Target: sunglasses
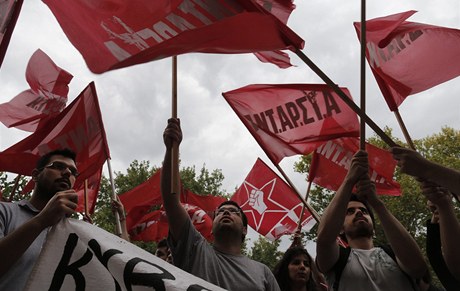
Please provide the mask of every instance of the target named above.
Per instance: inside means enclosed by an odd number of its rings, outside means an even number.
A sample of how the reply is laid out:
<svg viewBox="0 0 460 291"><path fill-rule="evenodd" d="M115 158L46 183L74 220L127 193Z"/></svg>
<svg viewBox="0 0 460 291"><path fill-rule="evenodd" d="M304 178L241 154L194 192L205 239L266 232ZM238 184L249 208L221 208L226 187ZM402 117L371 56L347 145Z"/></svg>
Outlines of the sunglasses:
<svg viewBox="0 0 460 291"><path fill-rule="evenodd" d="M75 177L78 177L79 173L77 169L75 167L71 166L68 165L62 162L55 161L51 163L39 169L39 170L43 170L44 168L53 169L62 172L66 170L67 169L69 169L70 173Z"/></svg>

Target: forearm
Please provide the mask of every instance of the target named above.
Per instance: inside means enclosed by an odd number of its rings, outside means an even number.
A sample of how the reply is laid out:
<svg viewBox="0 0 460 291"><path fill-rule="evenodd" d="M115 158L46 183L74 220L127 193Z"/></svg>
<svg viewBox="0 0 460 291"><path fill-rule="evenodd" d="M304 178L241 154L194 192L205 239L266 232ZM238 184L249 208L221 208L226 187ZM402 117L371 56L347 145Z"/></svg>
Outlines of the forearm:
<svg viewBox="0 0 460 291"><path fill-rule="evenodd" d="M460 172L450 168L445 167L436 163L429 161L430 166L424 173L422 178L424 178L446 188L451 192L456 193L454 194L460 195Z"/></svg>
<svg viewBox="0 0 460 291"><path fill-rule="evenodd" d="M8 271L14 263L15 263L19 260L24 253L39 235L46 227L41 222L37 216L36 216L11 233L1 239L0 240L0 251L1 255L0 266L0 277Z"/></svg>
<svg viewBox="0 0 460 291"><path fill-rule="evenodd" d="M392 247L401 268L408 274L414 278L421 278L425 273L427 269L427 266L421 251L416 242L401 223L389 212L383 202L378 200L371 203L372 207L378 216L380 220L386 237Z"/></svg>
<svg viewBox="0 0 460 291"><path fill-rule="evenodd" d="M455 213L452 202L445 205L438 206L439 214L441 241L442 248L443 252L443 256L446 264L452 274L460 281L460 247L460 224L457 219Z"/></svg>

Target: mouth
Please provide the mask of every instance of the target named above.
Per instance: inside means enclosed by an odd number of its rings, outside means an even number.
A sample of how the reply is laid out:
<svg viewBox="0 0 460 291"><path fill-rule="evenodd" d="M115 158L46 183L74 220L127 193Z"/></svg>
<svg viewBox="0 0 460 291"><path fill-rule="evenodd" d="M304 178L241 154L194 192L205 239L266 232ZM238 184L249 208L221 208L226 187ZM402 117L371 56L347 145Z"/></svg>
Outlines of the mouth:
<svg viewBox="0 0 460 291"><path fill-rule="evenodd" d="M354 219L354 222L358 222L363 221L367 223L367 219L363 217L359 217L359 218Z"/></svg>
<svg viewBox="0 0 460 291"><path fill-rule="evenodd" d="M67 179L61 178L63 179L58 179L56 182L63 188L66 190L70 189L71 188L71 184L69 180Z"/></svg>

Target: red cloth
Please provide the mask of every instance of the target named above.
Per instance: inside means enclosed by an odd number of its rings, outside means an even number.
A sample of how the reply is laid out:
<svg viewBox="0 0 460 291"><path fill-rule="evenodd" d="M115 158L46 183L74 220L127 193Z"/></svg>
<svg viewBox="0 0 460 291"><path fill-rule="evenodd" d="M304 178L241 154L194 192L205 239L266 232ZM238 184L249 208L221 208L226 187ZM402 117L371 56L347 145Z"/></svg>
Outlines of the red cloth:
<svg viewBox="0 0 460 291"><path fill-rule="evenodd" d="M251 85L222 94L232 108L267 154L275 163L279 163L284 157L300 154L308 154L327 140L344 136L359 136L359 123L356 115L328 85L302 84L286 84L284 85ZM346 88L341 89L352 99L350 94Z"/></svg>
<svg viewBox="0 0 460 291"><path fill-rule="evenodd" d="M71 43L80 51L91 71L97 73L191 52L216 53L243 53L291 48L303 48L303 40L280 21L252 0L228 0L200 1L180 0L133 0L129 1L119 0L107 1L103 0L83 1L61 0L44 0L54 14Z"/></svg>
<svg viewBox="0 0 460 291"><path fill-rule="evenodd" d="M409 11L366 21L367 32L366 37L366 57L382 93L391 111L396 111L400 104L409 96L423 91L456 77L460 75L460 30L426 24L404 21L416 11ZM356 22L354 25L360 40L360 23Z"/></svg>
<svg viewBox="0 0 460 291"><path fill-rule="evenodd" d="M248 218L248 224L259 233L267 238L272 240L280 238L283 234L292 234L296 231L303 205L293 190L266 165L262 160L258 159L243 183L236 192L231 199L239 204ZM311 215L306 208L302 220L302 225L304 230L309 230L315 222Z"/></svg>
<svg viewBox="0 0 460 291"><path fill-rule="evenodd" d="M339 139L331 140L321 146L313 153L312 166L312 170L309 175L308 180L320 186L337 192L345 177L351 164L351 160L353 156L359 149L359 139L355 138L341 138ZM370 171L370 178L375 183L377 193L397 196L401 195L400 185L392 179L396 165L396 161L393 158L391 153L387 151L366 143L366 151L368 152Z"/></svg>
<svg viewBox="0 0 460 291"><path fill-rule="evenodd" d="M48 119L53 117L60 113L65 107L67 102L67 97L69 89L68 85L73 77L72 75L56 65L44 52L38 49L31 57L27 66L26 73L26 79L30 86L30 89L24 91L6 103L0 104L0 120L6 127L16 127L20 129L33 132L39 127L46 123Z"/></svg>
<svg viewBox="0 0 460 291"><path fill-rule="evenodd" d="M0 17L0 68L3 61L15 26L24 0L5 0L0 2L0 12L1 10Z"/></svg>

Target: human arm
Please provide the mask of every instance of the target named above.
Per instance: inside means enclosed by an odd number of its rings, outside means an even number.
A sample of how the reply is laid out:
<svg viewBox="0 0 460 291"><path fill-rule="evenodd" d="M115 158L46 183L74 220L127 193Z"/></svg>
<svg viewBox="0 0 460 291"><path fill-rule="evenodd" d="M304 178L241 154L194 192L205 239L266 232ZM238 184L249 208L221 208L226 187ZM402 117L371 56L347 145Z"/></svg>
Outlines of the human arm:
<svg viewBox="0 0 460 291"><path fill-rule="evenodd" d="M180 193L172 193L171 183L172 159L171 161L173 144L176 143L179 145L182 139L182 134L179 120L174 118L168 119L168 124L164 132L163 137L166 148L166 150L161 173L161 191L163 200L163 204L168 218L170 232L174 241L176 241L180 236L182 229L189 218L187 213L180 203ZM175 177L179 177L179 173L176 173Z"/></svg>
<svg viewBox="0 0 460 291"><path fill-rule="evenodd" d="M460 171L449 168L428 160L415 151L413 150L401 147L393 147L391 151L396 161L398 161L398 165L403 173L420 178L423 180L427 180L437 184L446 188L453 193L460 195Z"/></svg>
<svg viewBox="0 0 460 291"><path fill-rule="evenodd" d="M63 217L72 215L77 206L78 196L74 190L66 190L55 194L46 205L41 212L13 231L0 239L0 253L2 254L2 258L0 261L0 277L4 275L21 257L24 253L40 234L44 230L48 227L53 225L60 221Z"/></svg>
<svg viewBox="0 0 460 291"><path fill-rule="evenodd" d="M318 227L317 248L317 257L316 257L318 268L324 273L328 272L332 268L339 258L339 247L336 242L337 237L342 229L350 197L354 186L360 178L368 173L368 157L366 151L358 151L352 159L350 168L344 180L323 215L320 223Z"/></svg>
<svg viewBox="0 0 460 291"><path fill-rule="evenodd" d="M413 278L422 278L427 269L427 265L419 247L414 239L405 228L393 215L386 207L385 205L377 196L374 183L373 184L368 175L366 175L367 177L359 181L359 187L357 195L360 199L367 201L379 218L386 237L392 248L395 254L397 262L401 269Z"/></svg>
<svg viewBox="0 0 460 291"><path fill-rule="evenodd" d="M429 183L422 183L422 190L424 195L436 206L439 217L439 225L443 258L449 270L456 279L460 280L460 256L460 224L456 216L450 193L445 189Z"/></svg>
<svg viewBox="0 0 460 291"><path fill-rule="evenodd" d="M118 195L117 195L115 200L112 200L112 212L117 212L118 214L119 219L121 228L121 232L120 236L121 238L127 240L125 241L130 241L130 239L126 224L126 215L124 209L124 207L119 198Z"/></svg>

